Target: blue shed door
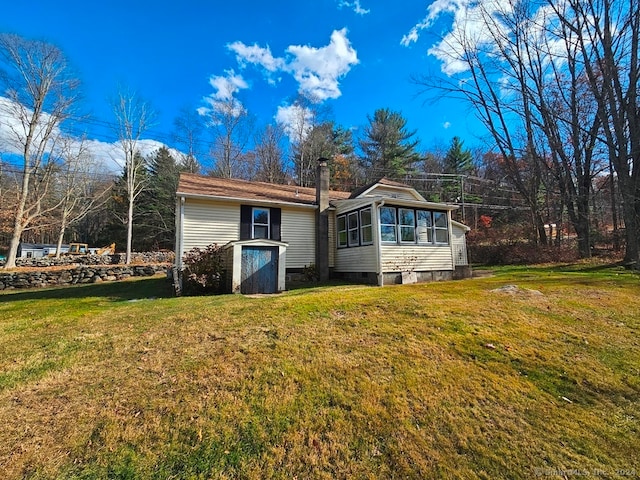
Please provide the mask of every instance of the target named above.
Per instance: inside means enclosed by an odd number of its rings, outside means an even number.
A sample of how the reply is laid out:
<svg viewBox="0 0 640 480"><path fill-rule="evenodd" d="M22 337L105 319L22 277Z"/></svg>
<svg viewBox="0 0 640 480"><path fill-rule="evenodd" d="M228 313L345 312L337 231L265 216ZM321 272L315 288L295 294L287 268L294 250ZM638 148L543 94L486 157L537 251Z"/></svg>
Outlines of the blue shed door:
<svg viewBox="0 0 640 480"><path fill-rule="evenodd" d="M279 251L278 247L256 246L242 246L242 252L241 263L242 267L241 278L241 293L245 294L264 293L273 293L277 292L278 278L278 255Z"/></svg>

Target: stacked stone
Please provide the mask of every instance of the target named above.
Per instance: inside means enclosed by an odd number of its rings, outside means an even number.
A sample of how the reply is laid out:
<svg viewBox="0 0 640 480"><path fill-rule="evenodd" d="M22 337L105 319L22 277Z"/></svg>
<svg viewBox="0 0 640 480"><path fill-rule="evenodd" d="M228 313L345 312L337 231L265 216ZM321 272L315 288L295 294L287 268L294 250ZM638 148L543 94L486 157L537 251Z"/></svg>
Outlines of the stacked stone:
<svg viewBox="0 0 640 480"><path fill-rule="evenodd" d="M0 272L0 290L58 286L78 284L96 283L106 281L118 281L134 276L151 276L157 273L166 273L168 265L154 264L148 265L124 266L113 265L109 266L83 266L62 270L36 270L25 272Z"/></svg>

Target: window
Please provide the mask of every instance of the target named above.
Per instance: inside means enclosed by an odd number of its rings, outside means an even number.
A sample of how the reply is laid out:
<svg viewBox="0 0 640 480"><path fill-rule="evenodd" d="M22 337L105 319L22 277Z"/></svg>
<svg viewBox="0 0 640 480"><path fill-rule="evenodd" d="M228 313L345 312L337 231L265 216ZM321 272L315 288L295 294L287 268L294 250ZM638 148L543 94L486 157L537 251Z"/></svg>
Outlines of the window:
<svg viewBox="0 0 640 480"><path fill-rule="evenodd" d="M372 227L372 221L371 208L367 208L360 211L360 224L361 240L363 245L373 244Z"/></svg>
<svg viewBox="0 0 640 480"><path fill-rule="evenodd" d="M424 210L416 210L417 222L417 230L416 234L418 243L422 244L429 243L433 243L433 231L432 212Z"/></svg>
<svg viewBox="0 0 640 480"><path fill-rule="evenodd" d="M380 209L381 241L384 242L397 243L396 228L396 209L392 207L381 207Z"/></svg>
<svg viewBox="0 0 640 480"><path fill-rule="evenodd" d="M355 246L359 245L359 237L358 212L353 212L348 214L347 218L348 228L348 246Z"/></svg>
<svg viewBox="0 0 640 480"><path fill-rule="evenodd" d="M348 234L347 236L346 215L341 216L337 217L337 221L338 243L338 247L347 247L347 242Z"/></svg>
<svg viewBox="0 0 640 480"><path fill-rule="evenodd" d="M404 243L415 243L415 212L413 209L399 208L398 212L399 218L400 237L400 241Z"/></svg>
<svg viewBox="0 0 640 480"><path fill-rule="evenodd" d="M435 229L435 243L448 244L448 235L447 214L440 212L433 212L434 225Z"/></svg>
<svg viewBox="0 0 640 480"><path fill-rule="evenodd" d="M252 238L257 239L269 239L270 213L269 208L262 208L254 207L252 210Z"/></svg>

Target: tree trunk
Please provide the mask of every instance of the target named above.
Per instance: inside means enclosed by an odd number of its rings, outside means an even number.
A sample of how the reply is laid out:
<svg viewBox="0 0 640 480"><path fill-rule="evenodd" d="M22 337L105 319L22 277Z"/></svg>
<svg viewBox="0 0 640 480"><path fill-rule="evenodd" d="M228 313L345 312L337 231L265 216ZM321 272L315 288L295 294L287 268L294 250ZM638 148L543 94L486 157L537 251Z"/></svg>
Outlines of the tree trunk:
<svg viewBox="0 0 640 480"><path fill-rule="evenodd" d="M126 257L125 262L127 265L131 263L132 241L133 212L134 202L133 196L131 194L129 201L128 213L127 230L127 236Z"/></svg>
<svg viewBox="0 0 640 480"><path fill-rule="evenodd" d="M66 228L66 226L64 221L64 219L59 232L56 248L56 253L55 258L60 258L61 251L61 247L63 242L64 235Z"/></svg>
<svg viewBox="0 0 640 480"><path fill-rule="evenodd" d="M23 219L29 189L30 177L30 173L25 171L22 182L22 188L19 202L16 211L14 223L14 227L9 249L4 267L6 269L15 268L18 249L25 226Z"/></svg>

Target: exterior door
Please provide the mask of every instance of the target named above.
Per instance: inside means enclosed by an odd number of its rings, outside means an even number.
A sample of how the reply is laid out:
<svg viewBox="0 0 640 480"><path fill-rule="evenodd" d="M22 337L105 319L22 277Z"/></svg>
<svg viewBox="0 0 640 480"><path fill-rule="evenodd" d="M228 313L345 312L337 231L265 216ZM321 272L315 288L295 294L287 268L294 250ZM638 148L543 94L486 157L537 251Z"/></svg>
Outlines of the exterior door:
<svg viewBox="0 0 640 480"><path fill-rule="evenodd" d="M241 284L241 293L245 294L266 293L273 293L277 292L278 280L278 247L256 246L243 246L241 262L242 267Z"/></svg>

